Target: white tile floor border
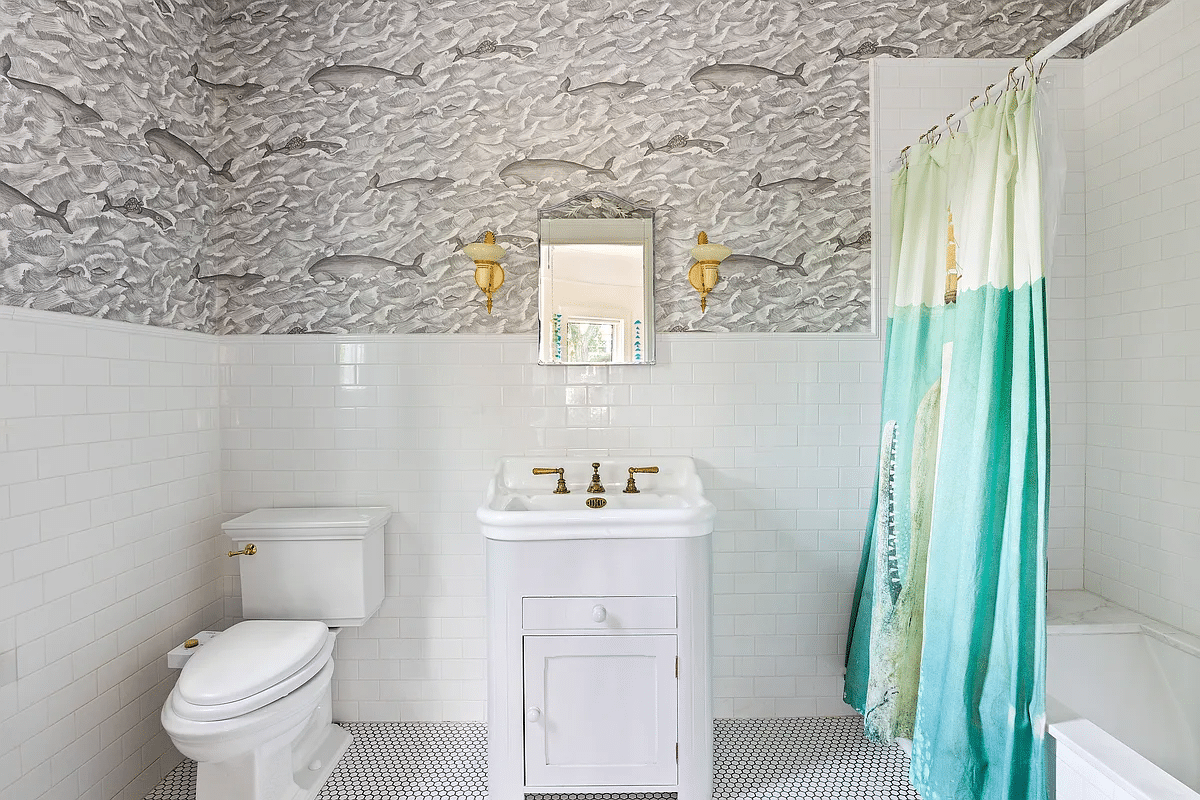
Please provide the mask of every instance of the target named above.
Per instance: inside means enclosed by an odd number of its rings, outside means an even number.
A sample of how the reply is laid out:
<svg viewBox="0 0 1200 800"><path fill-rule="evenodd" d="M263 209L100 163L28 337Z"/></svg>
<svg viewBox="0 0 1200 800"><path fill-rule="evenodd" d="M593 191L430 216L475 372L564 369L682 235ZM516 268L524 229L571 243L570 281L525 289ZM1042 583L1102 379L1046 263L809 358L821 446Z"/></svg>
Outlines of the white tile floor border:
<svg viewBox="0 0 1200 800"><path fill-rule="evenodd" d="M899 748L866 740L860 716L776 719L720 719L714 723L714 800L920 800L908 781L908 758ZM319 795L319 800L486 799L486 726L481 723L396 723L342 723L355 739ZM195 762L183 761L144 800L195 800ZM566 795L526 795L527 800L570 797L579 800L663 800L674 793L635 795L601 792Z"/></svg>

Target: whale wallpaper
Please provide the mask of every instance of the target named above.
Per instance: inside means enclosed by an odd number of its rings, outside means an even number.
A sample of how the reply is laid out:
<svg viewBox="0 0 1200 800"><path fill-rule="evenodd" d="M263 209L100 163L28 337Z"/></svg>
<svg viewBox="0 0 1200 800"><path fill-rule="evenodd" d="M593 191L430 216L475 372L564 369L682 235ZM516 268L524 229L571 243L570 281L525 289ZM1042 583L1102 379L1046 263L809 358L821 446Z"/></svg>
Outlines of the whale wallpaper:
<svg viewBox="0 0 1200 800"><path fill-rule="evenodd" d="M219 333L534 332L537 328L537 211L588 191L603 191L656 210L656 329L670 331L865 332L872 324L868 59L872 58L1029 56L1098 4L1100 0L839 0L547 0L316 0L182 3L177 0L0 0L0 303L162 326ZM506 281L489 316L461 246L491 229L506 248ZM733 248L705 314L684 276L696 233ZM1088 53L1166 1L1135 0L1066 53Z"/></svg>

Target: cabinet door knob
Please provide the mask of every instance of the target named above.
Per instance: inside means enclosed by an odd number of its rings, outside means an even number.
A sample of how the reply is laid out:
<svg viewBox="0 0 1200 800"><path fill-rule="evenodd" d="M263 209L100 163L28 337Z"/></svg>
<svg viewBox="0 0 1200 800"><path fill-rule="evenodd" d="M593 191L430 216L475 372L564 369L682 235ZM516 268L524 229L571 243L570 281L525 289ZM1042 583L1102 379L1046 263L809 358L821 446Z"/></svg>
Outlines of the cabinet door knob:
<svg viewBox="0 0 1200 800"><path fill-rule="evenodd" d="M601 604L596 604L592 610L592 618L594 622L600 623L605 621L607 617L607 609Z"/></svg>
<svg viewBox="0 0 1200 800"><path fill-rule="evenodd" d="M526 713L526 720L530 723L535 723L539 721L542 713L539 707L530 707Z"/></svg>

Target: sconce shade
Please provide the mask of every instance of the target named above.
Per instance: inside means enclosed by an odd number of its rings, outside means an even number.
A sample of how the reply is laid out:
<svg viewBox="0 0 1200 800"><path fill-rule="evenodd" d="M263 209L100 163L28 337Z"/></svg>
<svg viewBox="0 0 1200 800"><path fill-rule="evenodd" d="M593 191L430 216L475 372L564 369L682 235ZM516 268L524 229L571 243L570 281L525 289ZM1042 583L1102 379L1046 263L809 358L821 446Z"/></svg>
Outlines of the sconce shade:
<svg viewBox="0 0 1200 800"><path fill-rule="evenodd" d="M701 294L701 306L702 314L706 309L707 295L714 289L720 278L718 264L732 254L732 250L724 245L713 243L709 243L706 232L701 231L698 236L698 243L690 252L695 261L689 269L688 276L689 283Z"/></svg>
<svg viewBox="0 0 1200 800"><path fill-rule="evenodd" d="M732 250L726 246L720 244L710 243L702 243L692 248L691 253L693 259L697 262L714 262L719 263L732 254ZM704 236L705 240L708 238Z"/></svg>
<svg viewBox="0 0 1200 800"><path fill-rule="evenodd" d="M476 242L465 245L463 249L471 260L477 262L482 261L496 263L503 259L506 254L506 250L502 247L493 243L493 244Z"/></svg>
<svg viewBox="0 0 1200 800"><path fill-rule="evenodd" d="M499 262L506 254L505 249L495 243L495 235L490 231L486 231L484 242L472 242L463 247L464 252L476 265L474 278L477 285L485 294L487 299L487 311L491 315L493 302L493 295L503 284L506 275Z"/></svg>

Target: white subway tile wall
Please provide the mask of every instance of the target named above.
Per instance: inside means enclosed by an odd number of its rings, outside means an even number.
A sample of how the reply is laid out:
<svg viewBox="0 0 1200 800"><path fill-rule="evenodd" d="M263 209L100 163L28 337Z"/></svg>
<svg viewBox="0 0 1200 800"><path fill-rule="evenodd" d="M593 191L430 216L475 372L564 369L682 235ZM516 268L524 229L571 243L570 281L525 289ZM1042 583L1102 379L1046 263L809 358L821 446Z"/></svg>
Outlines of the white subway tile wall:
<svg viewBox="0 0 1200 800"><path fill-rule="evenodd" d="M0 307L0 796L14 800L141 797L179 760L157 717L175 677L165 666L164 652L196 631L222 622L223 590L216 554L219 502L217 343L214 337Z"/></svg>
<svg viewBox="0 0 1200 800"><path fill-rule="evenodd" d="M443 335L371 337L226 337L221 340L224 509L231 512L282 505L387 504L395 510L387 535L387 594L381 613L361 630L344 630L336 652L335 716L348 720L482 720L485 714L484 545L474 514L497 458L511 454L545 454L548 466L565 454L599 460L605 481L620 481L626 468L667 455L693 455L719 514L714 538L716 711L719 716L791 716L841 713L843 645L876 459L881 371L880 341L875 337L809 338L793 335L663 334L655 367L538 367L534 338ZM237 617L235 587L228 613Z"/></svg>
<svg viewBox="0 0 1200 800"><path fill-rule="evenodd" d="M1200 443L1200 174L1200 0L1175 0L1089 58L1086 65L1087 285L1087 517L1085 588L1194 634L1200 634L1200 462L1195 445Z"/></svg>
<svg viewBox="0 0 1200 800"><path fill-rule="evenodd" d="M1051 393L1051 509L1048 536L1048 587L1053 590L1083 588L1085 404L1087 400L1084 347L1085 219L1083 163L1083 62L1053 61L1042 75L1059 109L1057 125L1063 144L1066 173L1063 202L1054 238L1053 258L1047 277L1048 329ZM986 84L1002 82L1009 69L1022 63L1018 60L992 59L932 59L879 59L872 61L873 71L874 229L882 264L887 265L891 247L890 214L891 164L905 146L982 93Z"/></svg>

